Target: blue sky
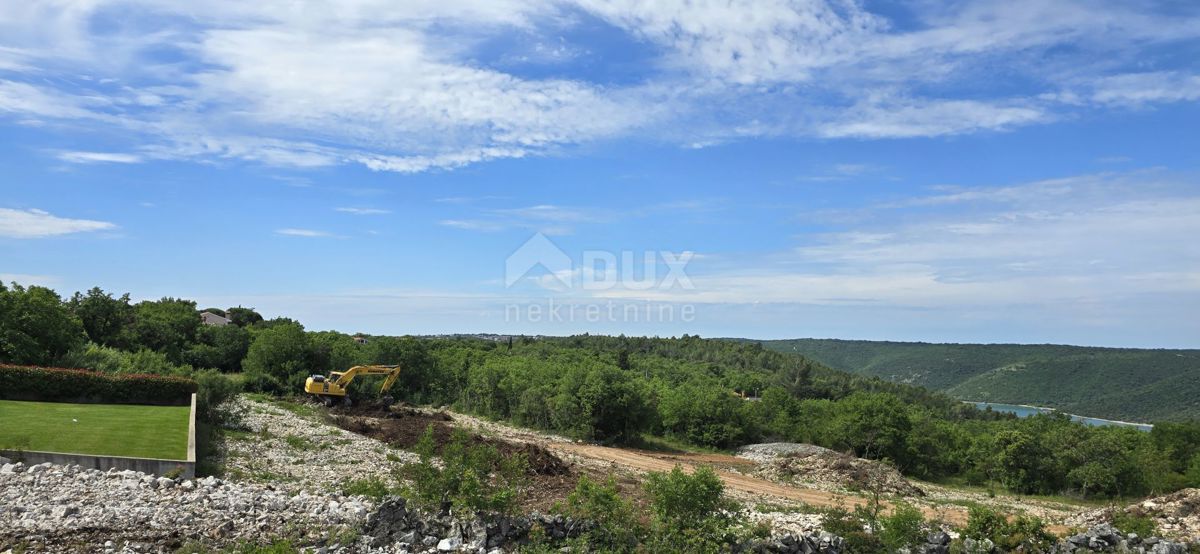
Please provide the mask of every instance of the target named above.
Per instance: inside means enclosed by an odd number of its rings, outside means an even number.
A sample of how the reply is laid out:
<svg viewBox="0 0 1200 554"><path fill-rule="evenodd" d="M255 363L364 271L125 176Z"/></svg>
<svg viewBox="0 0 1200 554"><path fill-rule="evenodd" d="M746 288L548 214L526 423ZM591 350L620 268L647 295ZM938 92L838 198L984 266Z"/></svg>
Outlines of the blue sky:
<svg viewBox="0 0 1200 554"><path fill-rule="evenodd" d="M444 0L403 2L154 1L0 2L0 280L49 285L64 294L96 285L140 299L179 295L213 306L244 305L302 320L309 328L380 333L493 332L844 338L1200 347L1200 62L1200 5L1190 2L874 2L777 0L702 2ZM506 262L515 251L545 262L519 275L506 275Z"/></svg>

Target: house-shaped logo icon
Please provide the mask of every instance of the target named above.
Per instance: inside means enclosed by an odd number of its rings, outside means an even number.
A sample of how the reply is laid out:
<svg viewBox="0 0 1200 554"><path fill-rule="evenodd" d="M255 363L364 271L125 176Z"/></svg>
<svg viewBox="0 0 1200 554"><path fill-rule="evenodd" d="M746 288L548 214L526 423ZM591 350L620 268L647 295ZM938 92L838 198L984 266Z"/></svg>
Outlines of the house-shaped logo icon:
<svg viewBox="0 0 1200 554"><path fill-rule="evenodd" d="M531 271L540 266L566 288L570 288L573 265L571 258L560 248L540 232L535 234L520 247L507 257L505 264L505 286L509 287L526 276Z"/></svg>

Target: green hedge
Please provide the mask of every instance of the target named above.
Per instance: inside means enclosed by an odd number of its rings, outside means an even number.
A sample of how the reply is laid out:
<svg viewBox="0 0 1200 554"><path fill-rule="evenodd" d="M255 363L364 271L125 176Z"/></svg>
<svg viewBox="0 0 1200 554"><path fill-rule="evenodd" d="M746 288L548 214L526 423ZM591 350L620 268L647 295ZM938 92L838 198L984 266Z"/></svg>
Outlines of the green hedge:
<svg viewBox="0 0 1200 554"><path fill-rule="evenodd" d="M0 399L97 403L171 405L186 405L190 403L190 395L198 390L195 381L184 377L137 374L116 375L78 369L49 368L0 364Z"/></svg>

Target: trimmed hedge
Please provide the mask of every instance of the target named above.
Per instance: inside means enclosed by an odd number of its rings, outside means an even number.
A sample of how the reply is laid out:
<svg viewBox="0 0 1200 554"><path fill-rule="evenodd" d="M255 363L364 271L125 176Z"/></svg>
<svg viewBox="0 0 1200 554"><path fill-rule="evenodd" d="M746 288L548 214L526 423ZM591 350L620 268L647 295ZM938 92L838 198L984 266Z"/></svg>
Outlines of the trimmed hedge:
<svg viewBox="0 0 1200 554"><path fill-rule="evenodd" d="M190 403L190 395L198 390L196 382L185 377L138 374L109 374L81 369L49 368L0 364L0 399L94 403L173 405L186 405Z"/></svg>

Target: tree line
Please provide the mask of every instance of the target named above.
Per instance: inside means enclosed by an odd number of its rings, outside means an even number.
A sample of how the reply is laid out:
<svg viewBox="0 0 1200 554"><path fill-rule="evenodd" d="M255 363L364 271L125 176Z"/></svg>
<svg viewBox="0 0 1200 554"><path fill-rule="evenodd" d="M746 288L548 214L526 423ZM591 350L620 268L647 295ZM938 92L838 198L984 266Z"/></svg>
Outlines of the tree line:
<svg viewBox="0 0 1200 554"><path fill-rule="evenodd" d="M308 331L298 322L285 318L265 319L251 308L207 309L231 318L233 325L202 326L195 302L173 298L135 303L96 288L64 299L45 287L0 286L0 362L87 368L112 373L158 373L188 375L211 369L237 375L244 389L280 395L298 394L306 377L363 364L400 364L405 368L391 394L410 403L438 405L594 441L635 445L658 436L719 450L762 441L807 442L891 463L908 476L992 486L1024 494L1067 493L1092 497L1135 496L1200 485L1200 424L1191 422L1158 423L1150 433L1119 427L1088 427L1055 414L1023 418L983 411L925 389L839 372L800 356L768 350L757 343L708 339L686 335L676 338L581 336L498 341L472 338L430 338L353 335L332 331ZM357 380L351 394L369 397L377 383Z"/></svg>

